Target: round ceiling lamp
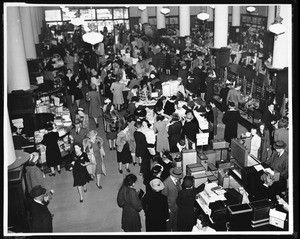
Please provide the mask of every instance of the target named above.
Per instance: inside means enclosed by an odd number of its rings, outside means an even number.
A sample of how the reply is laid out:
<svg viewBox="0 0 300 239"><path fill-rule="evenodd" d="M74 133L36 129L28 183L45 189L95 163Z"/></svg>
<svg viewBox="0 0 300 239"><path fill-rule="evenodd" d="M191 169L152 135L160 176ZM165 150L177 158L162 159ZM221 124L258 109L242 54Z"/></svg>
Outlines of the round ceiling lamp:
<svg viewBox="0 0 300 239"><path fill-rule="evenodd" d="M247 11L251 13L255 11L256 9L256 8L252 6L248 6L250 7L247 7Z"/></svg>
<svg viewBox="0 0 300 239"><path fill-rule="evenodd" d="M197 16L197 18L203 21L207 20L209 18L209 14L205 13L199 13Z"/></svg>
<svg viewBox="0 0 300 239"><path fill-rule="evenodd" d="M273 24L269 26L269 31L277 35L283 34L286 30L284 26L281 22L282 22L283 18L282 19L279 15L278 17L276 17L274 22Z"/></svg>
<svg viewBox="0 0 300 239"><path fill-rule="evenodd" d="M84 34L82 37L83 41L92 45L94 45L103 41L104 36L101 33L97 32L91 32Z"/></svg>
<svg viewBox="0 0 300 239"><path fill-rule="evenodd" d="M215 9L215 5L210 5L209 7L213 9Z"/></svg>
<svg viewBox="0 0 300 239"><path fill-rule="evenodd" d="M146 9L146 6L139 6L138 9L142 11Z"/></svg>
<svg viewBox="0 0 300 239"><path fill-rule="evenodd" d="M161 13L165 15L169 13L170 13L170 9L168 8L162 8L160 11Z"/></svg>

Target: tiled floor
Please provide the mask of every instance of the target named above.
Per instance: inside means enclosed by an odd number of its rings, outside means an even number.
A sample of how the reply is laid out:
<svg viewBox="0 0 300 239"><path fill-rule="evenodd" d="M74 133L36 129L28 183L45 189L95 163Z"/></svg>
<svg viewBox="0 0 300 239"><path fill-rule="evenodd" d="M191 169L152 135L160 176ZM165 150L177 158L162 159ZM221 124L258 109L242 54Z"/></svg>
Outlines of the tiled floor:
<svg viewBox="0 0 300 239"><path fill-rule="evenodd" d="M96 186L95 181L89 183L87 187L88 191L84 195L84 203L79 203L79 195L75 186L73 188L73 179L72 172L63 169L61 175L58 174L54 177L50 177L46 175L47 180L55 191L53 198L49 206L50 211L54 214L53 225L54 232L61 233L74 232L98 232L102 233L117 232L124 232L121 228L121 216L122 210L117 205L116 199L118 190L123 180L126 171L124 169L121 175L118 170L116 155L116 151L110 151L108 147L108 143L105 138L105 134L102 123L102 119L100 116L99 123L100 121L99 128L95 128L95 122L90 118L90 129L96 129L101 137L104 139L104 146L106 154L105 160L105 164L107 171L107 175L101 177L101 184L104 188L100 190ZM141 176L139 176L139 165L133 166L131 163L130 169L138 178L138 182L136 186L137 190L141 188L145 191ZM218 127L218 133L216 138L223 138L224 132L224 126L221 122L222 114L223 113L219 112ZM142 210L140 213L142 224L142 231L145 231L144 214ZM238 133L239 134L247 130L239 124Z"/></svg>

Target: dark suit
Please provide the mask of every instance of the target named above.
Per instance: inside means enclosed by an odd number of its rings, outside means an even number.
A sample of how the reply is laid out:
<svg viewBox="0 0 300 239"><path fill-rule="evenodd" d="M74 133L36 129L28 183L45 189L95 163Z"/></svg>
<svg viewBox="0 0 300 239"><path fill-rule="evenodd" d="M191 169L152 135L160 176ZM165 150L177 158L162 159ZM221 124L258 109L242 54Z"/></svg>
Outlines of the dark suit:
<svg viewBox="0 0 300 239"><path fill-rule="evenodd" d="M84 139L86 138L88 131L87 129L80 127L78 134L76 131L76 128L72 128L70 132L70 133L72 136L74 140L74 143L78 143L82 144L83 140Z"/></svg>
<svg viewBox="0 0 300 239"><path fill-rule="evenodd" d="M196 222L196 219L194 213L194 204L196 199L196 195L200 192L204 190L205 184L201 184L199 187L190 189L184 189L180 191L179 190L178 196L176 201L178 206L178 218L177 223L178 227L178 231L192 231L192 229Z"/></svg>
<svg viewBox="0 0 300 239"><path fill-rule="evenodd" d="M31 232L53 232L52 221L52 216L47 206L38 203L33 200L32 200L30 204L31 222Z"/></svg>
<svg viewBox="0 0 300 239"><path fill-rule="evenodd" d="M237 137L237 133L238 123L240 119L240 112L235 110L228 110L223 116L222 121L225 125L225 127L224 138L226 142L231 143L231 139L235 138Z"/></svg>
<svg viewBox="0 0 300 239"><path fill-rule="evenodd" d="M163 191L162 189L162 194L168 197L168 207L170 211L170 215L169 220L167 223L167 231L177 231L177 213L178 207L176 203L177 197L178 197L178 193L181 189L181 186L176 186L172 179L171 180L171 176L170 176L163 181L164 187Z"/></svg>
<svg viewBox="0 0 300 239"><path fill-rule="evenodd" d="M177 121L170 125L169 126L168 131L169 137L169 141L170 151L172 152L173 147L177 147L176 144L180 141L181 137L182 129L182 123L179 121Z"/></svg>
<svg viewBox="0 0 300 239"><path fill-rule="evenodd" d="M172 115L173 112L174 114L175 110L175 103L169 101L169 100L167 101L166 102L164 108L164 113L168 115Z"/></svg>

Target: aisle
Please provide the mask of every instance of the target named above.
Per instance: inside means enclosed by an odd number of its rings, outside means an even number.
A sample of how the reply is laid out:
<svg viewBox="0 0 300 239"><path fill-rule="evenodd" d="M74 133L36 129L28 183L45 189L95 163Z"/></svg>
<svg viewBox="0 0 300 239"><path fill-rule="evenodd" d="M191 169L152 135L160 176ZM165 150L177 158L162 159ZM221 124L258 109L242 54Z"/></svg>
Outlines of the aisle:
<svg viewBox="0 0 300 239"><path fill-rule="evenodd" d="M123 169L123 174L119 174L116 158L116 151L110 151L108 145L103 128L102 117L99 117L99 128L95 128L95 122L90 118L90 129L95 129L104 140L104 148L106 153L105 164L107 172L107 176L102 176L101 181L102 188L101 190L96 187L95 181L90 182L87 186L88 190L84 195L84 202L79 204L79 195L75 186L73 188L73 179L72 172L66 171L63 167L61 175L57 174L55 177L50 177L46 174L46 179L55 191L53 198L49 206L49 210L54 214L53 223L53 228L55 233L78 232L124 232L121 228L121 216L122 210L117 205L116 199L118 190L127 172ZM142 182L142 178L139 174L139 165L133 166L131 163L130 170L139 178L136 187L138 189L142 188L145 192L145 188ZM224 137L224 126L221 122L222 114L219 110L218 123L219 121L217 139ZM140 213L142 225L142 231L145 231L145 226L144 213L142 210ZM238 135L246 130L243 126L239 125L238 128Z"/></svg>
<svg viewBox="0 0 300 239"><path fill-rule="evenodd" d="M103 188L101 190L97 188L95 181L91 181L87 186L88 190L84 195L84 203L79 203L79 195L76 187L73 187L73 179L72 172L62 169L62 174L58 174L54 177L50 177L46 174L46 179L52 186L55 191L53 198L49 206L49 210L54 214L53 223L54 232L122 232L121 225L121 216L122 210L117 205L116 199L118 190L127 172L123 169L123 174L119 174L116 158L116 151L110 151L108 145L103 128L102 117L99 117L99 128L96 130L94 121L90 118L90 129L95 129L104 140L104 148L106 153L105 164L107 172L107 176L101 176L101 184ZM139 166L133 166L131 163L130 169L138 178L137 189L141 188L145 191L141 176L139 176ZM144 213L142 210L140 213L142 224L142 231L145 231L144 222Z"/></svg>

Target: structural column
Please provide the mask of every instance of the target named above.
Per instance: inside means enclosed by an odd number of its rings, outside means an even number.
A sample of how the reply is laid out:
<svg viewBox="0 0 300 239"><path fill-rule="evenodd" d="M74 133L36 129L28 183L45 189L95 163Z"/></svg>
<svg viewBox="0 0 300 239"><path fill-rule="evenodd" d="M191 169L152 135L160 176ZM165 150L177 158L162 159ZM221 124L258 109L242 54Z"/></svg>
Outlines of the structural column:
<svg viewBox="0 0 300 239"><path fill-rule="evenodd" d="M8 93L14 90L30 90L30 83L28 69L25 52L21 23L19 7L7 7L7 39L6 37L7 45L7 73Z"/></svg>
<svg viewBox="0 0 300 239"><path fill-rule="evenodd" d="M179 9L179 26L180 36L183 37L189 35L190 35L190 6L182 5Z"/></svg>
<svg viewBox="0 0 300 239"><path fill-rule="evenodd" d="M31 21L33 32L35 44L38 44L39 42L39 38L38 34L39 34L37 29L38 29L36 18L35 16L36 12L34 8L35 7L30 7L30 11Z"/></svg>
<svg viewBox="0 0 300 239"><path fill-rule="evenodd" d="M268 6L268 13L267 24L267 28L274 22L275 18L275 6Z"/></svg>
<svg viewBox="0 0 300 239"><path fill-rule="evenodd" d="M228 30L228 6L216 6L215 9L215 13L214 32L214 47L217 48L225 47L227 46Z"/></svg>
<svg viewBox="0 0 300 239"><path fill-rule="evenodd" d="M160 6L157 6L156 9L157 25L157 29L159 29L166 28L165 17L166 16L159 11L164 7Z"/></svg>
<svg viewBox="0 0 300 239"><path fill-rule="evenodd" d="M7 107L6 105L4 108L4 126L5 124L4 130L6 131L4 135L5 135L4 140L4 149L6 153L4 154L6 161L5 159L5 163L7 163L7 166L11 165L16 159L15 149L14 146L12 134L11 130L9 117Z"/></svg>
<svg viewBox="0 0 300 239"><path fill-rule="evenodd" d="M30 8L28 7L20 7L21 26L22 26L23 37L25 50L25 54L27 59L35 59L37 58L35 44L33 31L31 21L30 12Z"/></svg>
<svg viewBox="0 0 300 239"><path fill-rule="evenodd" d="M142 11L141 12L141 24L146 23L148 23L148 7L145 7L147 8Z"/></svg>
<svg viewBox="0 0 300 239"><path fill-rule="evenodd" d="M284 33L280 35L274 37L273 59L272 66L276 68L282 68L290 66L289 61L289 57L291 53L290 51L291 29L290 29L292 25L291 19L292 15L291 8L289 5L280 5L279 8L280 6L279 14L283 19L282 23L285 28L286 29Z"/></svg>
<svg viewBox="0 0 300 239"><path fill-rule="evenodd" d="M38 9L39 11L38 7L34 7L35 15L37 29L37 33L40 34L41 34L41 30L40 23L39 14Z"/></svg>
<svg viewBox="0 0 300 239"><path fill-rule="evenodd" d="M241 17L240 14L241 16L240 11L241 7L239 6L233 6L232 13L232 26L240 26L240 19Z"/></svg>

